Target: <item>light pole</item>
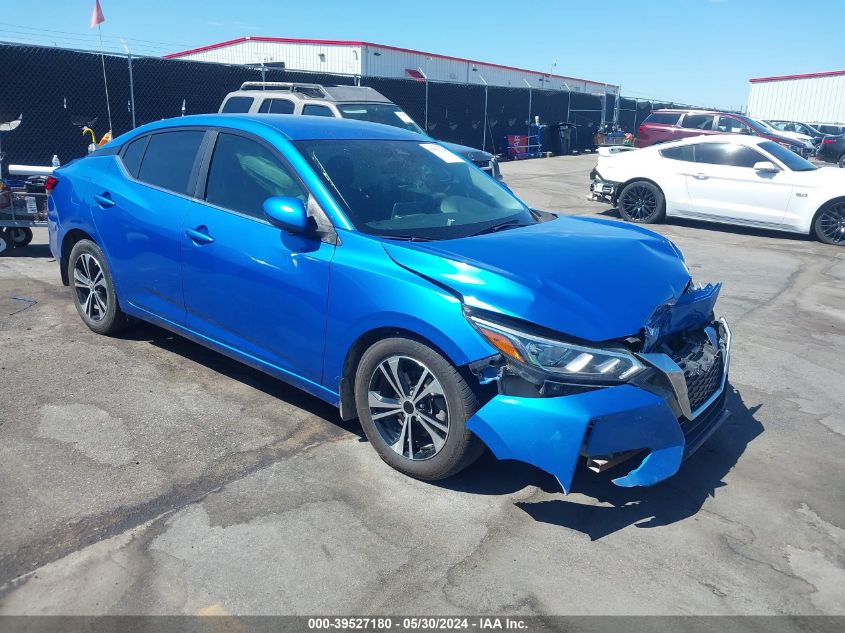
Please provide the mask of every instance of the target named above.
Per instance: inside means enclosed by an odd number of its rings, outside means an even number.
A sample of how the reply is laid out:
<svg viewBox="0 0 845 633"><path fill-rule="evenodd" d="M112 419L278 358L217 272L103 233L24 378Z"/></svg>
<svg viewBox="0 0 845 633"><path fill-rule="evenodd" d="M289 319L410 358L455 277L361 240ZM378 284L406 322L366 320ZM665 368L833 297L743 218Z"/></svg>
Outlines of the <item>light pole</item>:
<svg viewBox="0 0 845 633"><path fill-rule="evenodd" d="M482 150L486 151L487 122L488 96L488 83L482 75L479 72L478 75L479 79L484 83L485 89L484 96L485 94L484 104L483 141Z"/></svg>

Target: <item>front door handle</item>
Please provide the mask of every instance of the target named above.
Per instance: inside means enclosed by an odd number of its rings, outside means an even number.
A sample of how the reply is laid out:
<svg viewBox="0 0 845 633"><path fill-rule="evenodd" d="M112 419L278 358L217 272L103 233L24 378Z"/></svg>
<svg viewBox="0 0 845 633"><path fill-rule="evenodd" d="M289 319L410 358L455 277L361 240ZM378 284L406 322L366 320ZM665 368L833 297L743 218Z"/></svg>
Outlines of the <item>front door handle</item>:
<svg viewBox="0 0 845 633"><path fill-rule="evenodd" d="M113 207L117 204L110 196L106 191L105 193L101 194L95 194L94 197L95 202L102 208L109 208Z"/></svg>
<svg viewBox="0 0 845 633"><path fill-rule="evenodd" d="M184 232L195 244L209 244L215 242L214 238L209 235L207 227L201 225L195 229L186 228Z"/></svg>
<svg viewBox="0 0 845 633"><path fill-rule="evenodd" d="M705 180L709 178L708 174L698 172L700 173L693 174L693 177L698 180Z"/></svg>

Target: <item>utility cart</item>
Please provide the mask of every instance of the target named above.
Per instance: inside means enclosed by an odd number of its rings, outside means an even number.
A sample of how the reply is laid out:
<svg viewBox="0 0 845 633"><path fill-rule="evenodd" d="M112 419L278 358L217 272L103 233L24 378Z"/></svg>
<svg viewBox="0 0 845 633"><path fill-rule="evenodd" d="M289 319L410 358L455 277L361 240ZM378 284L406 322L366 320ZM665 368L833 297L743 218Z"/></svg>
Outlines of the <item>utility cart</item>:
<svg viewBox="0 0 845 633"><path fill-rule="evenodd" d="M10 174L25 172L42 172L24 178L12 176L2 180L2 189L0 189L0 232L6 249L25 247L33 240L33 227L47 227L47 196L45 184L50 168L39 167L28 169L24 166L11 165L9 169Z"/></svg>

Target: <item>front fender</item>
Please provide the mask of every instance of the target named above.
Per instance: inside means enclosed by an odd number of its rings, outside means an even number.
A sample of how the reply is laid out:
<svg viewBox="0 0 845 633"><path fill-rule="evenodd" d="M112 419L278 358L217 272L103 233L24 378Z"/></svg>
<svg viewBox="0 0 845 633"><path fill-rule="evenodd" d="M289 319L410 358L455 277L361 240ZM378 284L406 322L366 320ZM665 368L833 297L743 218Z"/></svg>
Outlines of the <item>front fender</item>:
<svg viewBox="0 0 845 633"><path fill-rule="evenodd" d="M338 392L347 353L359 338L369 332L383 328L408 330L427 340L440 349L455 366L461 366L496 352L464 318L461 302L456 296L395 263L385 251L380 241L359 233L339 231L341 242L332 262L329 296L323 386Z"/></svg>

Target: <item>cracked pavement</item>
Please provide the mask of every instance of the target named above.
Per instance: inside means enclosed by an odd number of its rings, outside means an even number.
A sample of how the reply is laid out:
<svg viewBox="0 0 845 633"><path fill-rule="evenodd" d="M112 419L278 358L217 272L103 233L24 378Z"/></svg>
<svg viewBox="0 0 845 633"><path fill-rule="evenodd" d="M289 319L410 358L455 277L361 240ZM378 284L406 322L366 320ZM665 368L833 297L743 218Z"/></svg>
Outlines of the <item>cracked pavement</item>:
<svg viewBox="0 0 845 633"><path fill-rule="evenodd" d="M0 614L557 614L845 614L845 250L784 234L678 221L653 227L679 244L697 281L725 281L718 309L730 319L735 337L729 405L734 415L671 480L648 489L621 489L610 484L618 469L597 476L579 469L570 496L562 496L553 478L526 465L485 457L463 474L435 485L408 479L384 465L363 439L356 422L342 423L333 408L251 369L152 326L140 326L118 339L95 336L80 322L39 229L31 247L0 258ZM593 155L503 164L507 183L532 206L585 215L610 214L605 205L585 200Z"/></svg>

